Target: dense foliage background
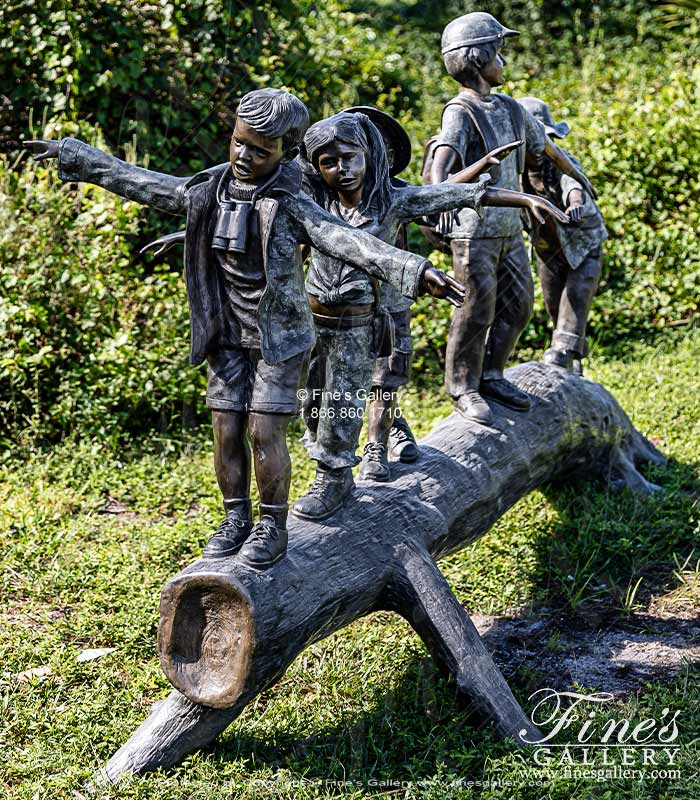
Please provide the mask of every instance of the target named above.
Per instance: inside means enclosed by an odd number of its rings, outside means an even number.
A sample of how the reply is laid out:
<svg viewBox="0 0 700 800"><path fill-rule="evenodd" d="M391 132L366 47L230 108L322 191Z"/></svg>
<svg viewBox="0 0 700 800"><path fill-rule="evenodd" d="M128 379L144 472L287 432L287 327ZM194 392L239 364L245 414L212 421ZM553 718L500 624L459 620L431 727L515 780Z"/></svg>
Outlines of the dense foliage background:
<svg viewBox="0 0 700 800"><path fill-rule="evenodd" d="M61 186L52 167L36 166L19 147L28 131L40 136L76 135L155 168L183 175L225 159L235 99L252 88L269 84L291 89L308 103L314 120L353 102L374 103L398 115L414 140L415 155L406 177L417 180L423 142L438 128L441 106L457 88L444 74L439 54L439 33L452 16L482 7L480 3L297 1L248 4L210 0L76 2L9 0L0 7L0 71L2 160L0 175L0 440L33 444L79 430L108 437L150 427L173 428L202 414L203 372L187 366L188 319L178 256L159 264L137 252L155 233L176 230L180 220L146 211L91 187ZM592 3L582 0L499 0L488 9L523 35L508 45L508 93L541 95L574 130L565 145L579 157L599 190L599 202L611 232L605 275L590 321L595 350L619 349L666 328L692 325L698 310L699 257L696 245L700 216L700 52L694 15L680 16L676 30L669 29L659 8L648 0ZM438 384L449 316L448 306L420 301L415 318L417 379ZM521 344L528 349L546 343L547 323L541 304ZM428 252L417 231L411 238L415 248Z"/></svg>

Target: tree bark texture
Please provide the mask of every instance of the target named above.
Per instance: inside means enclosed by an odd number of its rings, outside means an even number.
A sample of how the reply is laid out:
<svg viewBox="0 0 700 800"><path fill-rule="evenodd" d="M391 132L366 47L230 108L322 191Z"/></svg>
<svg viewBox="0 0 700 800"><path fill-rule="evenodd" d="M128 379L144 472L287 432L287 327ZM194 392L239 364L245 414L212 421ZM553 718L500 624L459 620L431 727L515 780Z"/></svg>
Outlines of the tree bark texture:
<svg viewBox="0 0 700 800"><path fill-rule="evenodd" d="M542 484L577 476L596 477L643 494L657 489L636 470L641 463L663 463L663 456L636 430L616 401L601 385L533 361L507 370L507 378L533 396L532 410L519 413L493 403L494 427L481 426L453 413L420 442L421 458L413 465L392 464L393 481L385 484L359 483L343 511L319 524L290 518L288 555L267 571L255 571L233 558L196 561L167 583L162 590L158 644L162 668L176 690L154 708L150 716L101 771L102 780L116 781L123 772L142 772L177 764L185 755L213 741L256 695L274 685L304 648L371 612L391 609L407 619L437 661L453 675L459 688L505 737L537 739L537 730L518 704L469 619L434 562L480 538L518 500Z"/></svg>

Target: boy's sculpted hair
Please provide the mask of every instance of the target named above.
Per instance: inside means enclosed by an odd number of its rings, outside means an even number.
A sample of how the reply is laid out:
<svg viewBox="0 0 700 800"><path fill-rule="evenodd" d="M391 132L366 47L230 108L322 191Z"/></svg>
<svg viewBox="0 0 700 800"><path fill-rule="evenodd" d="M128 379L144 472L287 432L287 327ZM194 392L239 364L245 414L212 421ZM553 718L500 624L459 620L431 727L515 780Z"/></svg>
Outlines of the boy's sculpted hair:
<svg viewBox="0 0 700 800"><path fill-rule="evenodd" d="M366 170L363 190L362 211L372 206L381 218L387 212L391 202L391 185L388 158L385 144L380 132L365 114L342 112L331 117L321 120L310 127L304 138L303 154L317 171L321 153L332 143L338 141L361 148L365 152Z"/></svg>
<svg viewBox="0 0 700 800"><path fill-rule="evenodd" d="M283 149L288 152L299 146L310 123L309 113L304 103L291 93L276 88L265 88L247 93L240 101L236 116L260 134L269 138L282 138Z"/></svg>
<svg viewBox="0 0 700 800"><path fill-rule="evenodd" d="M500 44L496 41L474 46L463 47L444 54L443 58L446 69L449 75L461 84L475 80L483 67L493 59L500 49Z"/></svg>

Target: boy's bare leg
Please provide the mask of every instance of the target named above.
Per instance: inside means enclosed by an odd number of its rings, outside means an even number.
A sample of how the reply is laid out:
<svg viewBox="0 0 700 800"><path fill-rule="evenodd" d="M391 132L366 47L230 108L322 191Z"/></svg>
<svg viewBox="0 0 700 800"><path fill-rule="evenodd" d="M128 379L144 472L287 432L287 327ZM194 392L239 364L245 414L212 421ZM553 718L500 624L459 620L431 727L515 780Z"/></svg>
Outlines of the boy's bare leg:
<svg viewBox="0 0 700 800"><path fill-rule="evenodd" d="M270 507L285 507L284 513L272 514L278 527L286 528L286 507L291 479L291 460L287 445L286 434L291 415L286 414L250 412L249 427L253 449L253 461L261 506Z"/></svg>
<svg viewBox="0 0 700 800"><path fill-rule="evenodd" d="M572 360L571 367L575 373L582 375L582 360L588 353L588 342L586 338L587 320L593 298L597 289L602 268L601 251L598 247L584 259L583 263L575 270L567 269L566 282L561 296L557 322L552 341L552 347L570 351Z"/></svg>
<svg viewBox="0 0 700 800"><path fill-rule="evenodd" d="M249 430L252 442L253 460L260 500L260 521L254 528L251 536L240 551L240 559L253 567L260 568L270 566L285 554L287 547L287 504L291 479L291 461L287 447L286 434L291 415L285 414L251 412L249 418Z"/></svg>
<svg viewBox="0 0 700 800"><path fill-rule="evenodd" d="M226 516L216 533L208 542L202 554L206 557L219 558L235 554L247 539L252 529L252 513L250 497L251 467L250 450L246 436L247 422L247 414L242 412L212 410L212 421L214 437L214 462L217 481L223 496L223 503Z"/></svg>
<svg viewBox="0 0 700 800"><path fill-rule="evenodd" d="M251 456L246 434L248 415L242 412L212 410L212 420L214 439L214 462L217 481L224 498L250 498L251 472Z"/></svg>
<svg viewBox="0 0 700 800"><path fill-rule="evenodd" d="M561 256L556 257L546 264L538 260L538 269L542 283L546 305L554 324L554 330L551 344L544 357L545 362L573 370L581 375L581 359L587 355L586 324L592 300L598 285L602 265L600 247L588 255L576 270L571 269Z"/></svg>
<svg viewBox="0 0 700 800"><path fill-rule="evenodd" d="M537 260L537 270L541 284L545 306L554 328L552 340L549 348L544 353L543 362L549 364L562 367L566 369L571 369L572 363L572 357L566 352L567 348L561 349L557 347L555 340L558 323L560 304L565 286L566 263L560 255L554 255L545 261L538 255Z"/></svg>
<svg viewBox="0 0 700 800"><path fill-rule="evenodd" d="M537 270L541 285L545 306L549 316L556 329L560 302L565 282L559 261L554 257L546 261L538 255L536 260L537 262Z"/></svg>

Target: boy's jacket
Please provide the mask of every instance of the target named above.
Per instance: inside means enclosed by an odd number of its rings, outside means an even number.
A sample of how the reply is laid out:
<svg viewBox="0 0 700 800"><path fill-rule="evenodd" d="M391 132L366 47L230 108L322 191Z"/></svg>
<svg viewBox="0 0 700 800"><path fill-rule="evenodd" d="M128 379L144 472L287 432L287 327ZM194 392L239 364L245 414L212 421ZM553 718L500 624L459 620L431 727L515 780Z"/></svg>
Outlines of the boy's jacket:
<svg viewBox="0 0 700 800"><path fill-rule="evenodd" d="M315 341L314 323L306 294L299 244L308 244L335 257L357 265L378 279L390 282L405 296L415 299L423 271L430 263L421 257L391 247L365 232L354 229L330 215L301 190L301 171L295 162L282 163L278 177L256 204L259 212L264 265L267 283L257 312L263 358L267 363L277 364L311 348ZM175 214L186 214L185 251L185 275L191 322L190 363L199 365L216 346L223 319L222 311L224 300L220 276L211 255L211 243L217 208L216 189L220 177L230 164L221 164L184 179L131 165L75 139L62 139L59 151L59 176L62 180L90 182L131 200Z"/></svg>

